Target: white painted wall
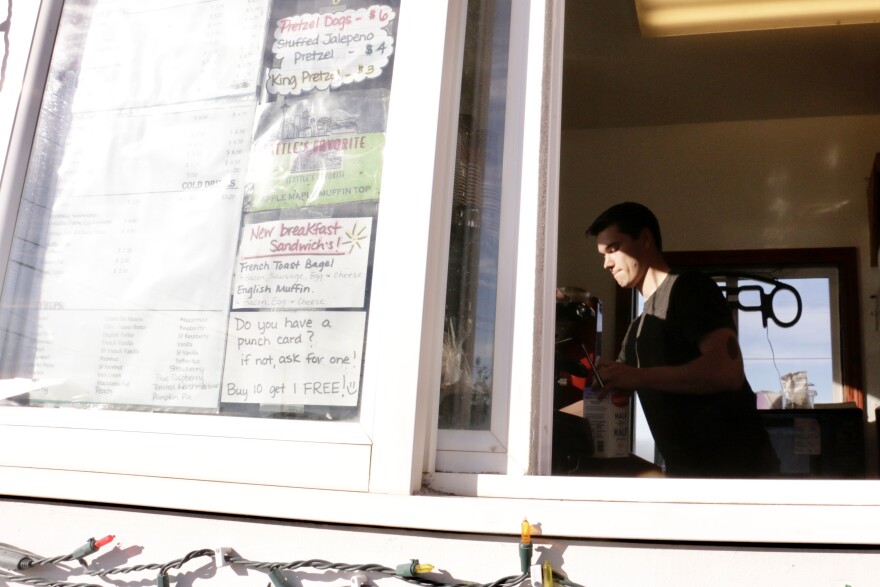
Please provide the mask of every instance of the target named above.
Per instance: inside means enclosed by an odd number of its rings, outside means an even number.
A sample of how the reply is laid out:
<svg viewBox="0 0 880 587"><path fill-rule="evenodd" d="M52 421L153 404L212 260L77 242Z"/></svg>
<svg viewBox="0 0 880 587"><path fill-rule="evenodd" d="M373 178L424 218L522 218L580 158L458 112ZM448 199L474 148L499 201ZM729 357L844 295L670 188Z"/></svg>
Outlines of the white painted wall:
<svg viewBox="0 0 880 587"><path fill-rule="evenodd" d="M603 299L607 318L614 315L613 281L602 269L594 240L585 238L583 233L593 218L610 205L623 200L638 200L653 209L660 221L666 251L855 246L859 248L865 385L869 395L868 410L871 416L880 396L880 332L876 331L872 295L880 291L880 269L870 267L867 209L867 182L876 152L880 152L880 116L773 120L567 132L563 136L561 168L558 285L581 286ZM606 330L605 341L614 341L614 332Z"/></svg>
<svg viewBox="0 0 880 587"><path fill-rule="evenodd" d="M488 582L519 573L517 512L511 512L514 532L509 536L489 536L350 527L191 514L0 500L0 542L48 557L67 554L89 538L115 533L115 541L88 559L93 569L171 562L192 551L219 546L231 546L240 557L254 561L291 562L316 558L335 563L359 564L372 563L392 568L413 558L437 567L440 580ZM533 562L547 560L575 583L588 587L678 587L694 585L772 587L787 585L834 587L875 585L880 553L850 549L811 549L641 543L622 543L535 537ZM268 582L265 573L214 567L208 558L198 558L170 574L172 586L265 586ZM110 576L116 583L74 574L39 572L36 576L101 585L155 585L156 570ZM286 575L291 585L349 586L348 574L304 569ZM370 583L385 586L406 585L398 579L369 575ZM65 563L78 573L78 564Z"/></svg>

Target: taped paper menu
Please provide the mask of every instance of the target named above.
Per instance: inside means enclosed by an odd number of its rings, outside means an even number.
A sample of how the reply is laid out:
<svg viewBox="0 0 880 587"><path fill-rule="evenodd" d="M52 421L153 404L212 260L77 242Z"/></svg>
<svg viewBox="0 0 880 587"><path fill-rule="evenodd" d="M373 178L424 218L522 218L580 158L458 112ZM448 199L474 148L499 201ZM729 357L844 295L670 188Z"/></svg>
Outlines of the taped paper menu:
<svg viewBox="0 0 880 587"><path fill-rule="evenodd" d="M393 27L397 13L388 5L372 5L363 8L296 14L285 12L285 5L298 6L289 2L275 8L275 26L271 49L273 61L268 67L257 117L247 181L246 208L252 210L299 207L378 199L380 195L389 89L391 80L390 59L394 49Z"/></svg>
<svg viewBox="0 0 880 587"><path fill-rule="evenodd" d="M105 309L144 311L167 310L224 311L228 303L228 289L232 273L231 260L235 253L234 236L238 222L240 203L222 188L197 192L137 193L122 197L60 197L56 199L46 241L40 245L23 243L22 252L34 257L42 255L42 271L31 279L41 284L40 296L43 307L68 310ZM156 238L165 233L169 238Z"/></svg>
<svg viewBox="0 0 880 587"><path fill-rule="evenodd" d="M31 403L59 403L74 402L139 405L161 408L175 407L216 409L226 332L226 317L221 312L48 311L40 314L35 330L38 335L33 348L21 350L33 357L32 378L54 381L30 392ZM75 338L66 335L76 332Z"/></svg>
<svg viewBox="0 0 880 587"><path fill-rule="evenodd" d="M59 157L54 199L65 197L95 198L99 196L124 202L131 195L142 194L151 196L175 192L202 193L220 193L229 200L239 199L248 157L249 140L255 105L237 100L218 100L129 111L90 112L75 116L70 123L63 152ZM206 206L206 213L211 214L211 208ZM42 199L50 196L40 193Z"/></svg>
<svg viewBox="0 0 880 587"><path fill-rule="evenodd" d="M14 255L20 262L18 280L29 285L20 291L23 303L33 308L14 353L4 352L4 366L13 356L22 357L16 372L56 382L29 394L31 403L74 402L216 409L228 306L228 293L241 207L240 168L230 167L226 152L200 147L201 142L225 147L224 151L239 148L251 125L253 105L240 104L204 111L202 103L171 111L156 109L138 114L121 112L78 115L72 120L52 199L35 182L32 197L52 211L42 235L17 240ZM206 334L190 338L187 323L201 323ZM166 171L161 174L142 162L149 158Z"/></svg>
<svg viewBox="0 0 880 587"><path fill-rule="evenodd" d="M372 222L372 218L351 218L298 219L246 224L243 230L236 267L236 277L233 289L233 308L361 308L364 304Z"/></svg>
<svg viewBox="0 0 880 587"><path fill-rule="evenodd" d="M297 312L233 312L227 341L226 364L221 396L221 402L290 405L352 406L357 404L360 385L360 371L366 313L357 311L301 311Z"/></svg>
<svg viewBox="0 0 880 587"><path fill-rule="evenodd" d="M3 378L21 377L47 382L29 394L30 403L86 403L217 410L236 246L262 55L262 42L269 6L264 0L218 0L213 2L116 0L112 2L87 2L65 5L22 198L0 315L0 370Z"/></svg>
<svg viewBox="0 0 880 587"><path fill-rule="evenodd" d="M252 41L261 37L267 14L267 0L214 0L209 3L191 0L116 0L95 3L84 48L73 105L74 112L101 111L187 103L217 98L238 96L251 99L258 81L258 68L262 57L260 44Z"/></svg>

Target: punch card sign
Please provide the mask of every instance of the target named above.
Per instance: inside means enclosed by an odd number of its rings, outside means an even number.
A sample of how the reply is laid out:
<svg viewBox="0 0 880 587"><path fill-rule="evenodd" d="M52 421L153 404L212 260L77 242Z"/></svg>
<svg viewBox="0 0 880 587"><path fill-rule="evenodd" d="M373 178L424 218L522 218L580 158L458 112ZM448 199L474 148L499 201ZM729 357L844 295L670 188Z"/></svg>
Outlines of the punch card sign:
<svg viewBox="0 0 880 587"><path fill-rule="evenodd" d="M222 402L273 405L353 406L357 404L365 320L365 312L306 311L302 312L247 312L233 313L227 340L227 368L221 394Z"/></svg>

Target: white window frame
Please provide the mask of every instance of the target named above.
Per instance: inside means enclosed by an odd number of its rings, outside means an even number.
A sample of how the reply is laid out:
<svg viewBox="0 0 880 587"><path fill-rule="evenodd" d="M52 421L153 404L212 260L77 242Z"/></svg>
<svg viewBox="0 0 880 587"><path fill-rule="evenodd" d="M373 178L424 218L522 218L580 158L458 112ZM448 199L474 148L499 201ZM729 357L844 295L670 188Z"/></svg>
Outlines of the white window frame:
<svg viewBox="0 0 880 587"><path fill-rule="evenodd" d="M513 0L502 188L496 317L496 335L492 422L490 431L439 430L431 438L436 448L426 458L426 470L452 474L431 478L456 479L456 474L495 473L511 476L548 475L551 469L553 340L555 319L556 246L555 230L545 230L558 225L558 168L560 136L564 2ZM449 121L456 120L460 86L447 89ZM448 262L448 231L435 244L444 268ZM442 332L443 303L434 306L434 320ZM440 349L425 360L439 373ZM437 198L452 193L450 185L438 184ZM454 147L455 128L449 123L447 145ZM445 271L433 287L445 292ZM448 227L452 204L447 202L443 226ZM446 168L450 169L455 156L452 148ZM508 424L495 424L500 414ZM454 54L457 64L461 64L461 54ZM463 16L458 31L463 35Z"/></svg>
<svg viewBox="0 0 880 587"><path fill-rule="evenodd" d="M425 296L411 295L400 287L403 272L410 283L425 283L428 240L424 227L430 224L436 135L445 34L446 2L404 2L400 13L384 157L383 190L377 227L360 415L358 422L324 422L62 408L0 407L0 444L22 448L0 454L2 477L29 469L58 474L56 498L69 498L65 481L73 470L101 474L365 492L410 493L418 486L422 453L422 437L415 434L419 399L416 393ZM21 193L63 0L46 0L41 7L7 168L0 189L3 235L0 263L6 268Z"/></svg>
<svg viewBox="0 0 880 587"><path fill-rule="evenodd" d="M561 77L545 77L546 18L544 3L514 0L512 5L502 181L496 309L492 409L489 431L439 430L429 438L437 449L428 452L428 470L519 475L550 472L550 428L539 422L550 417L550 404L544 399L551 388L539 366L552 364L552 352L537 339L532 317L536 315L537 303L536 288L550 291L547 284L555 281L555 243L538 243L539 226L557 224L554 200L545 200L547 193L555 192L559 177L549 164L544 172L536 163L546 156L542 142L559 146L559 104L544 106L545 84L554 84L549 95L561 97ZM450 122L457 120L466 2L458 3L458 27L450 33L459 35L448 61L457 64L445 94ZM440 225L446 230L436 238L438 267L447 267L451 184L438 183L436 197L446 202ZM438 169L450 170L454 161L455 127L447 124L447 162ZM554 21L552 54L561 62L562 39L561 18ZM443 301L433 306L432 324L443 329ZM426 371L439 373L440 348L427 361ZM445 272L440 272L428 289L446 291ZM534 263L540 256L554 259L553 263L542 262L537 272ZM540 324L553 324L552 309Z"/></svg>
<svg viewBox="0 0 880 587"><path fill-rule="evenodd" d="M513 1L511 8L511 40L508 58L508 87L505 117L504 148L500 201L499 254L496 301L491 409L489 430L438 430L435 469L444 471L505 473L509 471L527 470L520 456L508 451L510 414L511 375L512 357L507 341L512 340L515 316L516 280L516 264L503 262L516 257L519 205L522 181L523 144L521 137L524 131L525 105L521 88L526 79L526 71L521 66L527 56L527 44L515 42L528 36L529 7L526 3ZM449 121L457 120L467 11L467 2L459 2L455 19L459 25L450 33L458 37L449 45L456 48L448 60L456 65L453 74L456 82L446 97L449 108ZM446 232L438 244L444 263L448 264L449 237L448 228L451 215L451 200L447 195L444 216ZM438 276L438 291L446 291L446 274ZM455 128L448 127L448 145L455 146ZM443 310L442 302L434 310ZM447 194L452 193L450 184ZM454 150L450 155L454 159Z"/></svg>
<svg viewBox="0 0 880 587"><path fill-rule="evenodd" d="M14 14L7 14L10 29L5 34L9 45L2 50L6 60L2 91L0 91L0 162L0 168L5 163L18 101L21 94L28 51L34 36L34 30L39 9L39 3L16 4Z"/></svg>

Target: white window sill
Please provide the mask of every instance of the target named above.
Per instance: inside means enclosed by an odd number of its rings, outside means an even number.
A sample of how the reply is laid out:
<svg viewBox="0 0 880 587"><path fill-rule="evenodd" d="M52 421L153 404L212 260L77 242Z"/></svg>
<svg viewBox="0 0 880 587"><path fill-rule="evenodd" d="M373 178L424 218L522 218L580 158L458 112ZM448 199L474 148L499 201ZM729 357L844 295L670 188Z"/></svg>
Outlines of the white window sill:
<svg viewBox="0 0 880 587"><path fill-rule="evenodd" d="M448 531L511 536L516 541L523 517L537 527L536 544L540 537L710 542L847 545L880 545L880 481L757 481L520 477L489 475L438 474L429 476L429 495L391 495L150 477L0 466L0 484L5 494L42 499L74 500L104 505L123 505L426 531ZM471 495L435 495L433 491L462 490Z"/></svg>

